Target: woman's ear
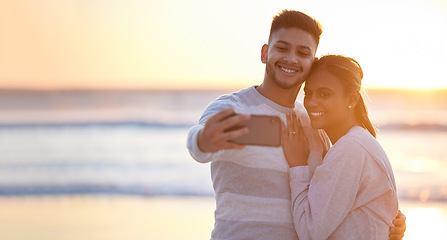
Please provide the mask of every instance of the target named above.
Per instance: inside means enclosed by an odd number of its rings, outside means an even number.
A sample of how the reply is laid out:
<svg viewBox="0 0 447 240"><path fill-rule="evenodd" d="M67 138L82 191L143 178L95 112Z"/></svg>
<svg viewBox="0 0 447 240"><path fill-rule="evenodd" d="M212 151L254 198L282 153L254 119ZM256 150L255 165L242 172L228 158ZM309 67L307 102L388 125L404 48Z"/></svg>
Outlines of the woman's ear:
<svg viewBox="0 0 447 240"><path fill-rule="evenodd" d="M266 63L267 63L268 47L267 43L266 45L265 43L262 47L261 52L261 62L265 64Z"/></svg>
<svg viewBox="0 0 447 240"><path fill-rule="evenodd" d="M357 105L360 98L360 93L358 92L353 92L353 93L349 95L349 105L351 109L354 109L356 105Z"/></svg>

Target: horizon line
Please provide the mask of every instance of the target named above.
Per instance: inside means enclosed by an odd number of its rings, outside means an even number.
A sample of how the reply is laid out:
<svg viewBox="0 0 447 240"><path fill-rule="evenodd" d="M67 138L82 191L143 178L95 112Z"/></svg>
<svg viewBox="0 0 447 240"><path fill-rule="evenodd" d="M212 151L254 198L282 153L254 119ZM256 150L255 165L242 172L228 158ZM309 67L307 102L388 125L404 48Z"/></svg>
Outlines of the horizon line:
<svg viewBox="0 0 447 240"><path fill-rule="evenodd" d="M237 91L253 85L243 87L211 87L171 88L166 87L160 88L140 87L112 88L103 87L101 88L81 87L65 88L36 88L20 87L14 88L4 87L0 87L0 91L18 91L41 92L51 92L78 91ZM371 91L369 90L376 91L447 91L447 86L443 87L425 88L399 87L384 87L375 86L371 87L362 87L362 90Z"/></svg>

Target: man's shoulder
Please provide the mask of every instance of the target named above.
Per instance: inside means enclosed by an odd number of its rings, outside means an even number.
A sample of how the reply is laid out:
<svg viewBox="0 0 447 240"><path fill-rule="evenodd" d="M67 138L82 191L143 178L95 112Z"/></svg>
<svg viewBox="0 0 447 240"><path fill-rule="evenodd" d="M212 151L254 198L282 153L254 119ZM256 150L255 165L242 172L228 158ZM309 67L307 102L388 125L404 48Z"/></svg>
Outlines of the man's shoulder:
<svg viewBox="0 0 447 240"><path fill-rule="evenodd" d="M253 86L237 91L222 95L217 99L221 99L236 98L241 98L239 97L251 94L254 89L254 86Z"/></svg>
<svg viewBox="0 0 447 240"><path fill-rule="evenodd" d="M244 102L246 98L250 98L251 93L252 94L254 87L250 87L238 91L222 95L217 98L212 104L219 104L229 105L235 107L240 104Z"/></svg>
<svg viewBox="0 0 447 240"><path fill-rule="evenodd" d="M239 91L222 95L217 98L207 106L200 120L201 124L202 123L206 122L206 120L215 114L223 110L231 108L235 109L236 112L240 112L238 111L244 112L241 110L245 109L246 103L244 99L244 95L249 95L251 90L250 88L246 88Z"/></svg>

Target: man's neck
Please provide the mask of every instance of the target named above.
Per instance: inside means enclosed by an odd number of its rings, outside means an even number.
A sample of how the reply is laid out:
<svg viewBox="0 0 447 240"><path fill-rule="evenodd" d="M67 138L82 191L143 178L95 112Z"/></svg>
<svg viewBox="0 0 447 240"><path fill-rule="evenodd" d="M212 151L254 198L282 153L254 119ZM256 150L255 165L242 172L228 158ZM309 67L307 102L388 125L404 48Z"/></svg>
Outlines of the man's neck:
<svg viewBox="0 0 447 240"><path fill-rule="evenodd" d="M295 88L285 89L280 88L277 86L270 86L265 84L267 83L263 82L260 86L256 87L256 89L260 94L274 102L282 106L290 108L293 108L299 91L301 87L301 85Z"/></svg>

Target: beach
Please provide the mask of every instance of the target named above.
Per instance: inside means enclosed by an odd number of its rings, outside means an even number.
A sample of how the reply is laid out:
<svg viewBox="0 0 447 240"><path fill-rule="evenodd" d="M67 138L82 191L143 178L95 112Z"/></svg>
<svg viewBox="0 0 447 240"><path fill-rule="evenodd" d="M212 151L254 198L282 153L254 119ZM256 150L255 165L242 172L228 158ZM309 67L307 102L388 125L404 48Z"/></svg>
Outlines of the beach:
<svg viewBox="0 0 447 240"><path fill-rule="evenodd" d="M209 239L214 222L213 217L214 201L210 198L201 198L189 197L179 198L165 197L147 198L120 196L116 197L110 196L66 196L56 197L30 197L18 198L12 197L0 198L0 239L17 240L77 240L81 239L98 240L128 240L151 239L167 240L174 239Z"/></svg>
<svg viewBox="0 0 447 240"><path fill-rule="evenodd" d="M214 225L214 194L210 173L210 164L200 164L192 159L186 147L186 138L190 127L196 124L207 104L224 92L222 91L4 91L0 95L0 192L0 239L15 240L72 240L87 239L91 240L146 239L162 240L179 239L209 239ZM441 239L447 226L447 156L444 151L447 135L446 92L427 93L369 91L371 117L379 127L378 139L389 157L396 180L401 211L407 216L407 230L405 239Z"/></svg>
<svg viewBox="0 0 447 240"><path fill-rule="evenodd" d="M214 199L210 197L154 197L120 196L85 196L4 197L0 198L0 238L11 240L57 240L61 239L68 240L88 239L93 240L137 240L141 239L168 240L180 239L187 240L209 239L214 223L213 213L214 209ZM429 239L441 239L447 226L447 202L428 202L400 201L400 210L407 216L407 231L404 240Z"/></svg>

